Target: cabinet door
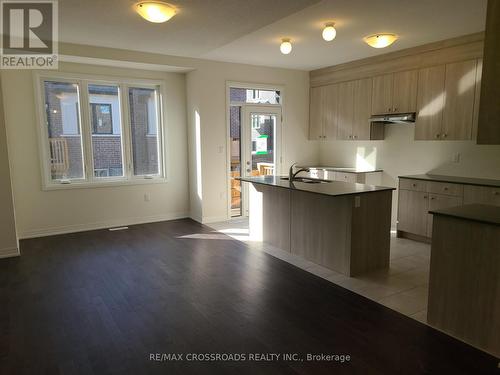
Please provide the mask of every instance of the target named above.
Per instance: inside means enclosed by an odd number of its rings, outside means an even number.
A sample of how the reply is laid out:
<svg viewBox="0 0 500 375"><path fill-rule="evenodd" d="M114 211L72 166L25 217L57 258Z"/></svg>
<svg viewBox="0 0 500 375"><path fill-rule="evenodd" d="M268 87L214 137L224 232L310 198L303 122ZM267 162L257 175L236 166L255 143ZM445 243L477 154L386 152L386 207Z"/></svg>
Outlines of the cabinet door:
<svg viewBox="0 0 500 375"><path fill-rule="evenodd" d="M383 114L391 113L393 108L392 102L393 92L393 74L389 74L385 75L379 76L373 78L372 107L372 114L376 115Z"/></svg>
<svg viewBox="0 0 500 375"><path fill-rule="evenodd" d="M337 139L343 140L352 139L352 133L354 114L354 80L349 82L345 82L338 84L338 126Z"/></svg>
<svg viewBox="0 0 500 375"><path fill-rule="evenodd" d="M415 127L415 140L439 140L441 136L442 120L445 101L445 65L434 67L419 69L418 80L417 107L417 117Z"/></svg>
<svg viewBox="0 0 500 375"><path fill-rule="evenodd" d="M429 194L429 210L436 210L445 208L458 206L462 205L462 197L434 194ZM428 214L427 227L427 237L432 237L433 214Z"/></svg>
<svg viewBox="0 0 500 375"><path fill-rule="evenodd" d="M324 104L323 111L324 109L323 118L324 138L334 140L337 138L337 125L338 121L337 117L338 107L338 85L329 85L324 87Z"/></svg>
<svg viewBox="0 0 500 375"><path fill-rule="evenodd" d="M418 70L413 70L411 71L400 72L394 74L393 83L393 92L392 103L393 111L397 113L405 113L416 112L417 91L418 75Z"/></svg>
<svg viewBox="0 0 500 375"><path fill-rule="evenodd" d="M428 195L426 192L422 192L405 190L399 190L398 213L398 221L397 228L398 230L422 236L427 236L427 226L428 208L429 204Z"/></svg>
<svg viewBox="0 0 500 375"><path fill-rule="evenodd" d="M372 78L368 78L366 79L356 80L354 83L354 112L352 133L354 139L359 140L370 140L370 127L371 125L369 119L371 114L372 94Z"/></svg>
<svg viewBox="0 0 500 375"><path fill-rule="evenodd" d="M467 140L472 139L472 130L476 72L476 60L471 60L446 65L445 82L445 104L443 116L442 134L442 138L449 140Z"/></svg>
<svg viewBox="0 0 500 375"><path fill-rule="evenodd" d="M323 120L325 88L321 87L315 87L310 89L310 111L309 134L309 140L317 140L322 138L323 134Z"/></svg>
<svg viewBox="0 0 500 375"><path fill-rule="evenodd" d="M474 102L473 117L472 136L473 140L477 138L478 121L479 116L480 96L481 87L482 73L482 66L483 60L478 58L476 69L476 76L475 89Z"/></svg>

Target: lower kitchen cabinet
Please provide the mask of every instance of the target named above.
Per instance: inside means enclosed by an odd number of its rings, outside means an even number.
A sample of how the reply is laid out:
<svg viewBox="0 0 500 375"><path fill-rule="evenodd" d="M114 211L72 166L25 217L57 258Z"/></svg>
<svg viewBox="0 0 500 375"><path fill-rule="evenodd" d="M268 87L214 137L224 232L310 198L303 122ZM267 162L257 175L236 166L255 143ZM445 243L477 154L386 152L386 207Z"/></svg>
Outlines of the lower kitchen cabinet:
<svg viewBox="0 0 500 375"><path fill-rule="evenodd" d="M490 186L472 185L464 183L453 183L440 180L436 181L425 179L414 179L401 177L399 181L398 210L398 215L397 232L399 237L406 237L412 239L427 241L432 237L433 218L429 211L431 211L468 204L486 204L500 206L500 187Z"/></svg>

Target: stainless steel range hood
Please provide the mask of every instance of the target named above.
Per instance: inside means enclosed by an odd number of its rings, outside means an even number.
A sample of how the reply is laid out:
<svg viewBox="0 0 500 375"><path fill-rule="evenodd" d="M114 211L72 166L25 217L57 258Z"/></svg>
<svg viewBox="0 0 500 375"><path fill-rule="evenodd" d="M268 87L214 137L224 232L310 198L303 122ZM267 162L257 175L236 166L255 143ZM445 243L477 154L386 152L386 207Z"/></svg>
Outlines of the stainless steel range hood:
<svg viewBox="0 0 500 375"><path fill-rule="evenodd" d="M370 118L370 122L389 123L402 123L400 124L414 123L415 121L416 115L413 111L413 113L403 113L393 114L375 115Z"/></svg>

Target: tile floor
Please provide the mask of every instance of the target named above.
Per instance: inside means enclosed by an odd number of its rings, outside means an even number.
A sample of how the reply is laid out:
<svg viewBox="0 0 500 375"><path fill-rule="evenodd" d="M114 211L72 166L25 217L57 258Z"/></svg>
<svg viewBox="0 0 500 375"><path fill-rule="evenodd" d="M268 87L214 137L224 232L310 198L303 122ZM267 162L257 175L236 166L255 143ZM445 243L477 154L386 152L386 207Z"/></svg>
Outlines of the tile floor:
<svg viewBox="0 0 500 375"><path fill-rule="evenodd" d="M249 233L247 218L239 218L228 221L210 224L213 229L240 241L246 242L254 249L263 251L336 284L375 301L426 324L430 255L430 245L406 239L397 238L393 232L391 239L391 258L389 270L377 271L364 276L351 278L291 254L288 252L254 240Z"/></svg>

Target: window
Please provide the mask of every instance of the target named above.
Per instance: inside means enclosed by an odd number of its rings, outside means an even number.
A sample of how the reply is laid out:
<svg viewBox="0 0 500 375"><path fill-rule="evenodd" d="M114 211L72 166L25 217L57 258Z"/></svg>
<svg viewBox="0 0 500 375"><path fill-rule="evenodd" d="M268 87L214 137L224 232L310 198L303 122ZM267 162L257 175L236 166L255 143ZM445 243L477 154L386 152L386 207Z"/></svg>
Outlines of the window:
<svg viewBox="0 0 500 375"><path fill-rule="evenodd" d="M160 84L140 83L129 84L126 80L101 82L83 77L69 79L63 74L59 77L56 72L56 78L39 76L40 87L42 91L40 106L43 110L43 122L42 143L45 187L70 184L79 185L109 182L123 183L164 178L161 112L161 95ZM127 111L123 111L122 106L125 100Z"/></svg>
<svg viewBox="0 0 500 375"><path fill-rule="evenodd" d="M157 175L159 172L159 145L158 138L156 134L157 124L157 92L153 89L131 87L129 90L129 102L133 160L134 162L133 169L134 175Z"/></svg>

